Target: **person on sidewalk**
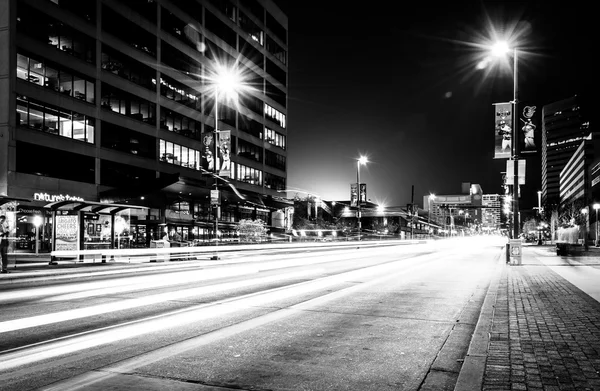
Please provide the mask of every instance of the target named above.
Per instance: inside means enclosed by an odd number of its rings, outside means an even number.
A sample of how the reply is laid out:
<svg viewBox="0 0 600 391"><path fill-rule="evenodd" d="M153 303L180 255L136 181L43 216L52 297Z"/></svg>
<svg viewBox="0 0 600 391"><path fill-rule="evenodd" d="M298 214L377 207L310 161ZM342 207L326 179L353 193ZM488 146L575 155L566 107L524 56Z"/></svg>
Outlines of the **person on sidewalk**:
<svg viewBox="0 0 600 391"><path fill-rule="evenodd" d="M8 273L8 241L9 229L8 225L6 221L6 216L0 214L0 255L2 268L0 272L4 274Z"/></svg>

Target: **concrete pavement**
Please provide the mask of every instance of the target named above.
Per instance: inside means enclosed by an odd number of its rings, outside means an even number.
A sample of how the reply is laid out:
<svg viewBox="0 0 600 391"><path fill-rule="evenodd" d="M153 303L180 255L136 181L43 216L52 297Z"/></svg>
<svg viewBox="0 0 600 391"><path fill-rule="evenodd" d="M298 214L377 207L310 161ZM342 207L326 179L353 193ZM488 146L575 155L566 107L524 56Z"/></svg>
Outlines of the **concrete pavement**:
<svg viewBox="0 0 600 391"><path fill-rule="evenodd" d="M590 248L589 252L579 256L557 257L554 246L532 246L523 246L522 265L506 265L502 256L495 276L486 295L478 323L454 391L507 391L512 390L545 391L572 390L577 391L600 390L600 303L589 294L594 294L590 280L600 276L600 249ZM559 273L552 269L577 269L577 273ZM595 287L600 283L597 278Z"/></svg>

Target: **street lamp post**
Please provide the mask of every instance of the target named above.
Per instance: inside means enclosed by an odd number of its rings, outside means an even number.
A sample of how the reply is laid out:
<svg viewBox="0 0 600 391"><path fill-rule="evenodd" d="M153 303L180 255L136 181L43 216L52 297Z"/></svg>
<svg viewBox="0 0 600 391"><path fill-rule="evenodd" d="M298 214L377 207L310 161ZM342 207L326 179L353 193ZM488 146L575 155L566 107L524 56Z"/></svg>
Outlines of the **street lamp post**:
<svg viewBox="0 0 600 391"><path fill-rule="evenodd" d="M431 213L431 204L432 200L435 200L435 195L430 193L429 197L428 198L429 207L428 208L428 222L430 235L432 234L431 223L431 217L430 219Z"/></svg>
<svg viewBox="0 0 600 391"><path fill-rule="evenodd" d="M213 83L215 92L214 105L214 110L215 124L213 138L213 166L214 188L216 196L216 206L214 219L215 245L215 255L210 258L218 261L218 239L219 225L218 221L220 213L220 196L218 188L218 175L219 171L218 162L219 118L219 101L221 93L229 94L237 97L238 91L243 88L242 81L239 73L235 72L235 70L217 63L215 67L214 76L211 78ZM211 196L211 203L213 202Z"/></svg>
<svg viewBox="0 0 600 391"><path fill-rule="evenodd" d="M595 224L595 234L596 232L595 239L595 246L599 248L598 233L599 229L598 224L598 209L600 209L600 203L594 203L593 206L596 215Z"/></svg>
<svg viewBox="0 0 600 391"><path fill-rule="evenodd" d="M358 199L357 210L358 232L358 239L360 242L361 238L361 207L362 197L360 185L360 165L365 164L369 161L368 160L365 156L361 156L357 161L357 183Z"/></svg>
<svg viewBox="0 0 600 391"><path fill-rule="evenodd" d="M514 161L513 174L513 239L517 239L519 235L519 192L518 173L519 145L517 128L518 126L518 52L516 46L513 50L513 113L513 125L511 130L512 150L512 160ZM510 50L506 42L497 42L492 49L492 53L497 56L506 55Z"/></svg>

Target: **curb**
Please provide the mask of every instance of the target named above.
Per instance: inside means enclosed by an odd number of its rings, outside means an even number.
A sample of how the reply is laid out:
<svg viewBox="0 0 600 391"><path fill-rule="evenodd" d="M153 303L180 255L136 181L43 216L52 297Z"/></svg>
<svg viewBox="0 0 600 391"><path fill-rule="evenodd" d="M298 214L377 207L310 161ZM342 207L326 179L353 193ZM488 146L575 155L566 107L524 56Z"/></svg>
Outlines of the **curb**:
<svg viewBox="0 0 600 391"><path fill-rule="evenodd" d="M504 246L499 254L495 271L487 291L475 329L455 386L454 391L480 391L482 390L485 367L488 355L488 349L490 338L490 333L492 325L499 283L503 272L506 266L504 255L507 252Z"/></svg>

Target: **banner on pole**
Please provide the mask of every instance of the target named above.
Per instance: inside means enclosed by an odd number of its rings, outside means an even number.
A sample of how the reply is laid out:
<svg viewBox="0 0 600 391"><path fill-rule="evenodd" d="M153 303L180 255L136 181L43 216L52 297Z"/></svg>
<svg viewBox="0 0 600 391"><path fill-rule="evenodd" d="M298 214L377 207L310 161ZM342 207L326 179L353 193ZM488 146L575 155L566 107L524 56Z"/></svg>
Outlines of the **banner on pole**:
<svg viewBox="0 0 600 391"><path fill-rule="evenodd" d="M351 183L350 206L353 207L357 207L358 203L358 187L357 183Z"/></svg>
<svg viewBox="0 0 600 391"><path fill-rule="evenodd" d="M512 121L513 117L512 108L512 103L508 102L503 103L494 103L495 109L495 153L494 158L498 159L505 158L510 158L512 153Z"/></svg>
<svg viewBox="0 0 600 391"><path fill-rule="evenodd" d="M537 152L537 146L540 142L540 133L537 129L537 125L539 124L539 116L537 113L537 106L529 105L525 105L520 111L520 143L520 151L523 153L533 153Z"/></svg>
<svg viewBox="0 0 600 391"><path fill-rule="evenodd" d="M214 154L214 132L207 132L202 134L202 151L201 160L203 169L209 172L215 172L214 158L213 154Z"/></svg>
<svg viewBox="0 0 600 391"><path fill-rule="evenodd" d="M218 171L218 175L222 177L230 177L231 175L231 133L230 130L218 131L218 157L217 162L221 162L220 167Z"/></svg>
<svg viewBox="0 0 600 391"><path fill-rule="evenodd" d="M359 189L359 201L361 204L361 205L367 202L367 187L366 183L361 183Z"/></svg>

